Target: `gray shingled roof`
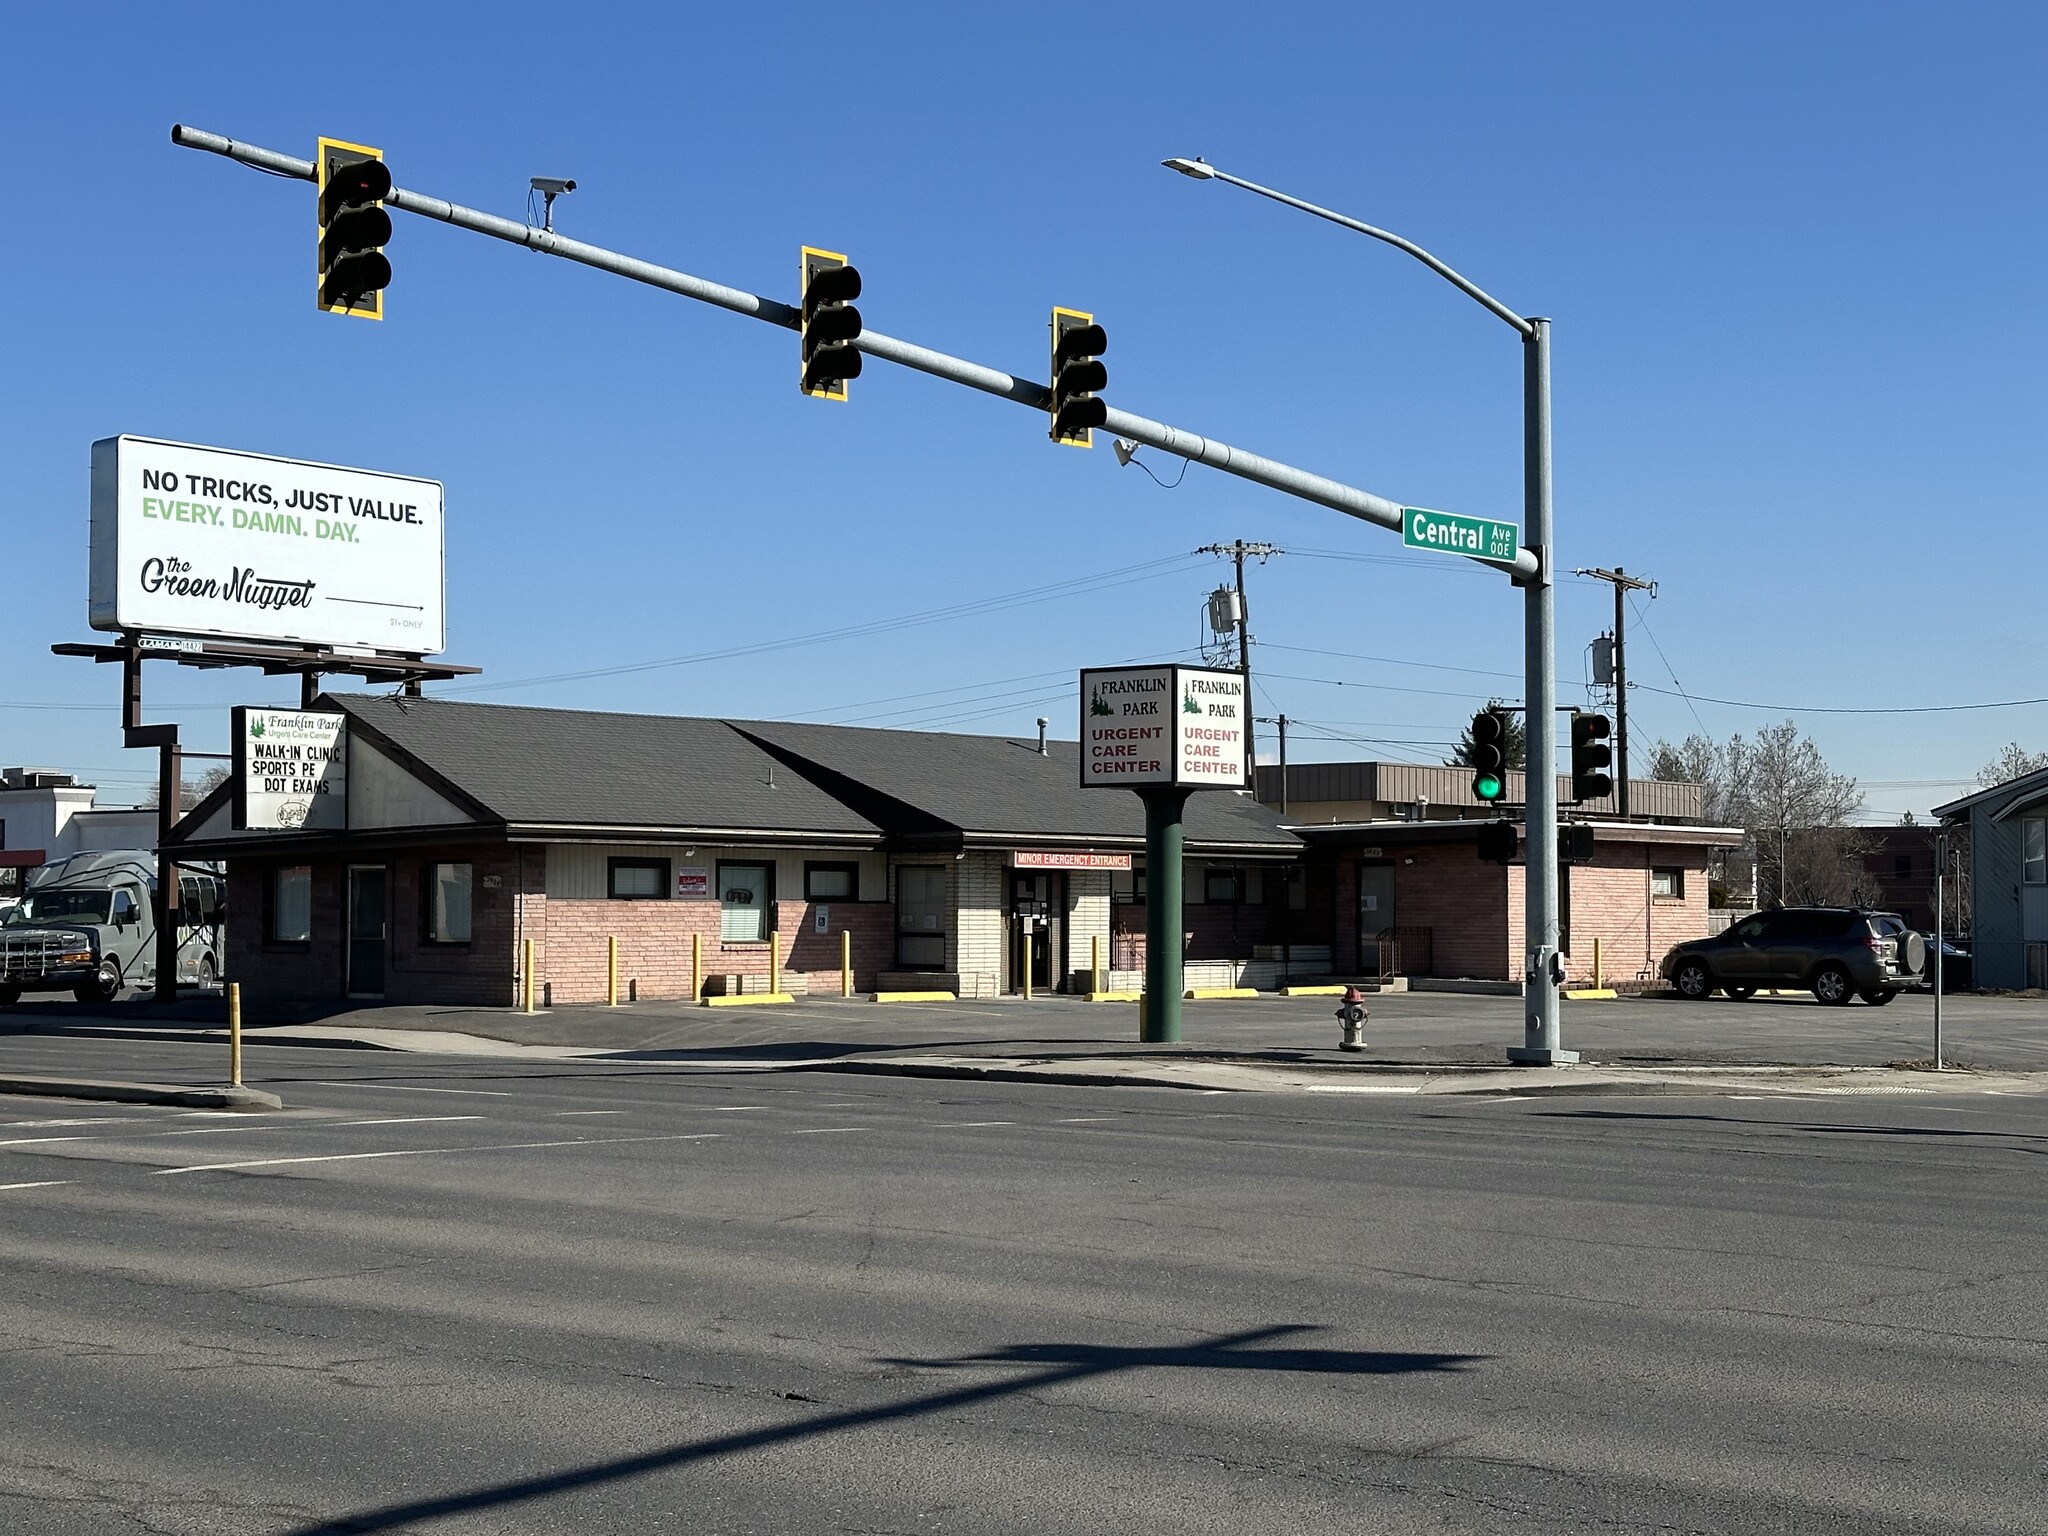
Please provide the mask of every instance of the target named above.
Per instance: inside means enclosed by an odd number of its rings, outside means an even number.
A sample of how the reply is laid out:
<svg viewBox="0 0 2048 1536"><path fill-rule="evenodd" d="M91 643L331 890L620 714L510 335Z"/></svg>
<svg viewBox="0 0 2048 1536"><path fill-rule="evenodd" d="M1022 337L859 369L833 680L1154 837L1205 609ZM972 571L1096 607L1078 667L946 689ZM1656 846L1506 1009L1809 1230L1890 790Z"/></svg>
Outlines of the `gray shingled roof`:
<svg viewBox="0 0 2048 1536"><path fill-rule="evenodd" d="M1129 791L1079 787L1079 744L1052 740L1040 757L1035 740L761 721L733 721L735 728L809 762L876 789L968 834L981 837L1143 839L1143 804ZM1298 839L1280 828L1281 817L1245 796L1209 790L1191 795L1183 818L1188 843L1262 846L1277 852L1298 848Z"/></svg>
<svg viewBox="0 0 2048 1536"><path fill-rule="evenodd" d="M727 724L715 719L620 714L341 694L328 700L411 755L508 823L881 835L877 825L791 771Z"/></svg>
<svg viewBox="0 0 2048 1536"><path fill-rule="evenodd" d="M1055 741L1041 757L1034 741L940 733L563 710L339 693L328 700L508 823L867 835L956 831L972 839L1091 841L1129 846L1144 836L1142 803L1131 793L1078 787L1078 743ZM1287 853L1300 845L1276 814L1243 795L1210 791L1189 797L1184 832L1190 845Z"/></svg>

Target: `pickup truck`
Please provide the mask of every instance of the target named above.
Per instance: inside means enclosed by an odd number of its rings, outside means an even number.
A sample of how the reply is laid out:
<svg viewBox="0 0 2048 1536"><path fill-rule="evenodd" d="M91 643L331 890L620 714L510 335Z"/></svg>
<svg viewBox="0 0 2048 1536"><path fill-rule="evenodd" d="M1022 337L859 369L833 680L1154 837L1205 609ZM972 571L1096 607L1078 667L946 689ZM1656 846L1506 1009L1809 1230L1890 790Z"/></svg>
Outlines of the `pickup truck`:
<svg viewBox="0 0 2048 1536"><path fill-rule="evenodd" d="M156 971L156 935L152 897L156 884L154 855L145 849L80 853L34 870L17 905L0 918L0 1006L14 1003L26 992L70 991L81 1003L113 1000L125 985L154 982ZM186 871L180 875L180 936L178 982L209 986L218 979L224 947L224 882L211 871Z"/></svg>

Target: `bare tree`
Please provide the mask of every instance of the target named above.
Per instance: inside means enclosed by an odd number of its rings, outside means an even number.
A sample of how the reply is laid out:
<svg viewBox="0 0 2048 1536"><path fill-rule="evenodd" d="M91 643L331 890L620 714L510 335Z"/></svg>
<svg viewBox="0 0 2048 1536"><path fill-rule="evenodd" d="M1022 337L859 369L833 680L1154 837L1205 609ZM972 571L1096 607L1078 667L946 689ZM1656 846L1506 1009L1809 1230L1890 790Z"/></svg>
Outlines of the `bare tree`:
<svg viewBox="0 0 2048 1536"><path fill-rule="evenodd" d="M1987 788L2008 782L2048 767L2048 753L2029 753L2015 741L2008 744L1996 758L1979 770L1976 776L1977 784Z"/></svg>
<svg viewBox="0 0 2048 1536"><path fill-rule="evenodd" d="M196 779L187 780L181 783L179 805L181 811L190 811L230 777L230 769L216 764L202 771ZM139 802L142 807L153 808L159 804L159 789L152 785Z"/></svg>
<svg viewBox="0 0 2048 1536"><path fill-rule="evenodd" d="M1748 834L1745 846L1726 860L1722 881L1724 898L1737 896L1747 884L1758 899L1769 898L1780 904L1862 905L1877 898L1877 886L1861 865L1873 842L1851 824L1864 803L1854 778L1832 771L1817 747L1790 719L1747 738L1737 733L1721 744L1697 733L1676 746L1662 740L1651 748L1652 772L1703 786L1703 813L1709 822L1741 826Z"/></svg>

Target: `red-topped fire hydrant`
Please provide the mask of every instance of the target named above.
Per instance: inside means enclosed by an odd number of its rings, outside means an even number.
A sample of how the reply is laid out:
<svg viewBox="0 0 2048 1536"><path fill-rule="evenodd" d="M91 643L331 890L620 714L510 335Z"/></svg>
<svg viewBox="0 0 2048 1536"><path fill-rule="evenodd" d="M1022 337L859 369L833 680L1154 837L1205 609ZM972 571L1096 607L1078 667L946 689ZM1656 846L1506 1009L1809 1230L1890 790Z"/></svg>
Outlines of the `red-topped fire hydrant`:
<svg viewBox="0 0 2048 1536"><path fill-rule="evenodd" d="M1343 1031L1339 1048L1348 1051L1361 1051L1367 1048L1363 1035L1363 1028L1370 1012L1364 1005L1364 994L1355 986L1347 986L1335 1015L1341 1022Z"/></svg>

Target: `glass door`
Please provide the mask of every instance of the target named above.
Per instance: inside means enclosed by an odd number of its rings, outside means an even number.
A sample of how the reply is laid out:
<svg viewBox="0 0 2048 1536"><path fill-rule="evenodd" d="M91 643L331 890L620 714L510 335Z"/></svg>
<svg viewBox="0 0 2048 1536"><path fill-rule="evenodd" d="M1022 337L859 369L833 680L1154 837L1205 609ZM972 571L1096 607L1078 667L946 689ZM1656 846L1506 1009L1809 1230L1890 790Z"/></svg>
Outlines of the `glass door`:
<svg viewBox="0 0 2048 1536"><path fill-rule="evenodd" d="M897 869L897 965L904 970L941 971L946 965L946 931L945 870L939 866L902 866Z"/></svg>
<svg viewBox="0 0 2048 1536"><path fill-rule="evenodd" d="M385 973L388 932L387 871L380 867L352 867L349 872L347 965L346 992L349 997L381 998L385 991Z"/></svg>
<svg viewBox="0 0 2048 1536"><path fill-rule="evenodd" d="M1361 862L1358 875L1358 916L1359 966L1370 974L1383 974L1399 963L1392 951L1395 934L1394 866L1390 863Z"/></svg>

